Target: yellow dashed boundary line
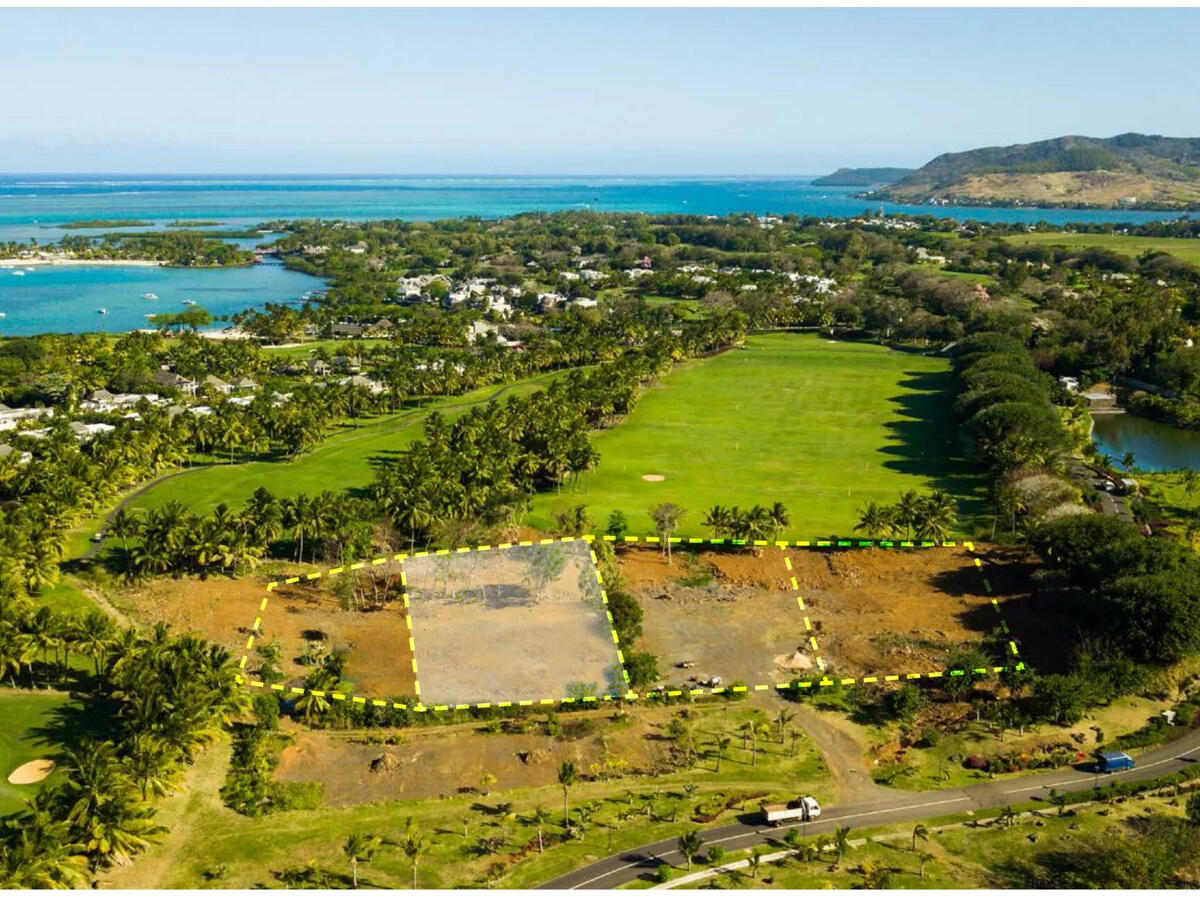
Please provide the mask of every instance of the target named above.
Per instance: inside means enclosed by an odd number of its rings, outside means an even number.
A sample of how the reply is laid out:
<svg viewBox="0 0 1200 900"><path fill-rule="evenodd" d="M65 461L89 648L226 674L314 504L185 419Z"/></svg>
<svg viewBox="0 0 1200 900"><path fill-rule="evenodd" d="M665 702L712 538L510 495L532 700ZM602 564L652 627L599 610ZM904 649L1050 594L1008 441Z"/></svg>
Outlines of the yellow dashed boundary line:
<svg viewBox="0 0 1200 900"><path fill-rule="evenodd" d="M845 685L921 680L964 675L962 669L945 672L905 673L833 679L826 676L818 680L706 688L700 687L639 693L629 690L622 695L610 694L585 697L554 698L425 706L419 702L419 681L414 681L418 702L411 707L414 712L564 705L587 702L706 696ZM282 584L293 584L351 571L427 556L532 546L580 540L590 543L597 539L611 543L642 543L658 545L663 541L657 536L583 535L528 541L512 542L392 555L285 579ZM961 546L958 542L845 540L780 541L669 537L670 544L690 546L772 547L780 549L864 548L899 549ZM818 644L794 574L790 556L784 556L788 582L795 596L812 650L818 650ZM346 702L405 710L409 708L404 704L334 692L312 691L316 695ZM602 577L597 565L596 573L626 686L629 680ZM239 674L236 679L242 684L290 695L304 695L306 688L253 680ZM418 675L408 594L406 589L402 594L414 676ZM1018 671L1026 668L1006 620L1001 615L1000 622ZM261 615L256 619L239 664L239 672L244 672L262 621ZM1008 670L1008 666L974 669L974 674L998 674ZM965 541L960 544L967 552L974 553L973 542ZM264 596L258 612L266 612L269 599ZM280 582L273 581L265 587L269 595ZM407 588L406 574L401 566L401 586ZM982 582L990 595L992 586L985 576ZM818 655L817 664L822 672L825 668L825 662ZM972 556L975 565L982 570L982 561ZM993 608L1000 614L999 604L993 599ZM595 551L591 550L593 564L597 563Z"/></svg>

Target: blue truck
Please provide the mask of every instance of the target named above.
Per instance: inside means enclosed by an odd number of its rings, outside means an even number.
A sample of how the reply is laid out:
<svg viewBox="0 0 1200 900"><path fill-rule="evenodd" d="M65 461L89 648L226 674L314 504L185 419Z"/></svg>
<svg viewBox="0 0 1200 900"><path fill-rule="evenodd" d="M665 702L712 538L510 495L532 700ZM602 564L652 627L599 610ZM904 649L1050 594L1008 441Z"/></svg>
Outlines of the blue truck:
<svg viewBox="0 0 1200 900"><path fill-rule="evenodd" d="M1103 773L1109 773L1131 769L1135 768L1135 762L1133 758L1124 752L1117 751L1097 753L1096 771Z"/></svg>

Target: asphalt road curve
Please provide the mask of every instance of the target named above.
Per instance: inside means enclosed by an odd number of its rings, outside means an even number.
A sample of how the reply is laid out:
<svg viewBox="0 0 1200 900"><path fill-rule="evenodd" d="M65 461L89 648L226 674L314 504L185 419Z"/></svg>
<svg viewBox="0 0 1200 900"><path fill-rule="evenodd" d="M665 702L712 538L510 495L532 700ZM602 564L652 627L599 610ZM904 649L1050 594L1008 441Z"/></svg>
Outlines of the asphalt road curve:
<svg viewBox="0 0 1200 900"><path fill-rule="evenodd" d="M1009 780L987 781L961 788L901 795L893 802L885 800L860 805L825 809L818 820L805 826L794 823L771 827L757 824L749 814L740 822L701 832L705 844L721 844L728 851L742 850L778 839L791 828L799 827L808 835L826 834L846 825L853 829L879 825L914 821L935 816L1047 799L1051 787L1065 793L1114 782L1146 780L1178 771L1200 761L1200 731L1191 731L1180 739L1137 758L1137 768L1101 777L1080 768L1053 770ZM676 836L602 859L540 886L547 889L612 889L645 875L652 875L662 862L681 868L686 862L678 852Z"/></svg>

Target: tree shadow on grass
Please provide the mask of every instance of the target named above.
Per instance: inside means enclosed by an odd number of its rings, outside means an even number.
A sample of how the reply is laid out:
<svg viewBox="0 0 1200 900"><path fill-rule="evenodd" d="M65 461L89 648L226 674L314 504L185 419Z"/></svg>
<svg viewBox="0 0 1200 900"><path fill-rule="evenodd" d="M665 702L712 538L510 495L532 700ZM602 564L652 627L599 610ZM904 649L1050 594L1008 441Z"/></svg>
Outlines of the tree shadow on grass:
<svg viewBox="0 0 1200 900"><path fill-rule="evenodd" d="M960 523L979 525L991 512L986 497L986 474L965 452L953 413L953 393L950 373L905 372L906 379L898 384L907 392L887 399L897 407L903 418L885 423L893 442L877 451L891 458L882 464L888 470L919 478L952 495L958 502Z"/></svg>
<svg viewBox="0 0 1200 900"><path fill-rule="evenodd" d="M65 703L51 711L43 724L30 727L27 732L40 745L64 748L78 745L80 741L87 739L104 740L114 738L118 732L117 705L105 701L90 699L85 701Z"/></svg>

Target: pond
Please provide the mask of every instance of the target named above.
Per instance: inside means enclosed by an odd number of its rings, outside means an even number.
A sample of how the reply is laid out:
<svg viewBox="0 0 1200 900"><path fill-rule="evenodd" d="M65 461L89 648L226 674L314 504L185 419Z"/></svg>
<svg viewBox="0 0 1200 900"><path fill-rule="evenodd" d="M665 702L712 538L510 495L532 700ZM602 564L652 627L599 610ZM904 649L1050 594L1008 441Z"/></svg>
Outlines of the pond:
<svg viewBox="0 0 1200 900"><path fill-rule="evenodd" d="M1148 471L1165 471L1189 467L1200 468L1200 431L1175 427L1139 416L1126 413L1094 415L1093 439L1102 453L1119 462L1126 452L1133 452L1136 468Z"/></svg>

